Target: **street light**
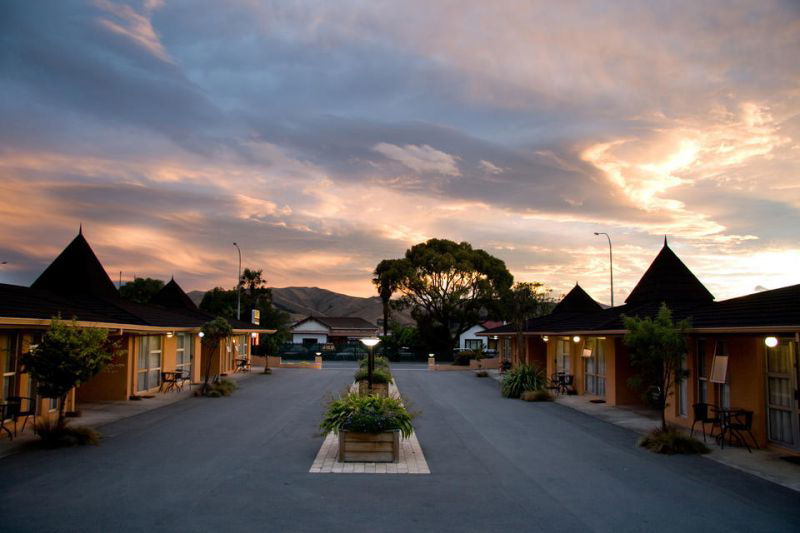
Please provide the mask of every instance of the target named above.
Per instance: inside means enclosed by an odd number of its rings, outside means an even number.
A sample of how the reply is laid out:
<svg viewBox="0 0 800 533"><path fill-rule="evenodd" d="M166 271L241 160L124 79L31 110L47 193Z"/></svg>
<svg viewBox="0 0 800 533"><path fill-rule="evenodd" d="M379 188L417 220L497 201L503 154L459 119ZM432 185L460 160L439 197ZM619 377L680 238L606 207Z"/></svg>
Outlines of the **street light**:
<svg viewBox="0 0 800 533"><path fill-rule="evenodd" d="M608 233L602 232L594 232L594 236L604 235L607 237L609 246L609 255L610 277L611 303L611 307L614 307L614 301L613 278L613 266L612 245L610 237Z"/></svg>
<svg viewBox="0 0 800 533"><path fill-rule="evenodd" d="M368 389L371 394L373 385L374 355L374 346L380 342L380 339L372 337L373 338L362 338L361 342L369 348L368 365Z"/></svg>
<svg viewBox="0 0 800 533"><path fill-rule="evenodd" d="M240 305L240 296L241 274L241 251L237 243L235 242L232 244L237 248L239 261L238 265L237 288L237 320L241 320L240 310L241 312Z"/></svg>

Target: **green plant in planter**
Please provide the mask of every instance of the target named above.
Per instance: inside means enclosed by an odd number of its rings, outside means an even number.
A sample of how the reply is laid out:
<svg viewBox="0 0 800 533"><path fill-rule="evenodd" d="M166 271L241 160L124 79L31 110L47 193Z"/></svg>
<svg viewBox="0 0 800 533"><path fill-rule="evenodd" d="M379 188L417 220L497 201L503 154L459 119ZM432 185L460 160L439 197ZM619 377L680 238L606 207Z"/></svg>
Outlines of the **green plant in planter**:
<svg viewBox="0 0 800 533"><path fill-rule="evenodd" d="M387 358L383 356L374 356L374 368L380 368L389 369L389 362ZM366 368L368 365L368 358L363 358L359 360L359 368Z"/></svg>
<svg viewBox="0 0 800 533"><path fill-rule="evenodd" d="M538 389L536 390L528 390L523 392L520 397L523 401L536 402L549 401L553 401L553 397L547 390L543 389Z"/></svg>
<svg viewBox="0 0 800 533"><path fill-rule="evenodd" d="M388 384L393 382L393 378L387 369L376 367L373 371L373 384ZM357 370L354 377L355 381L363 381L368 379L368 369L365 367Z"/></svg>
<svg viewBox="0 0 800 533"><path fill-rule="evenodd" d="M544 389L546 382L546 378L544 370L539 366L535 364L520 364L505 373L502 384L501 391L502 395L509 398L519 398L524 391L532 391Z"/></svg>
<svg viewBox="0 0 800 533"><path fill-rule="evenodd" d="M676 454L705 454L710 452L709 448L700 441L685 435L675 428L669 427L666 430L659 428L645 435L639 440L638 445L656 453L671 455Z"/></svg>
<svg viewBox="0 0 800 533"><path fill-rule="evenodd" d="M237 386L235 382L227 379L221 379L212 383L211 383L205 391L198 393L208 397L215 397L229 396L236 390Z"/></svg>
<svg viewBox="0 0 800 533"><path fill-rule="evenodd" d="M406 410L399 398L372 396L361 396L357 394L347 394L331 401L323 417L320 427L324 434L332 433L337 434L342 430L363 433L380 433L384 431L399 430L404 437L409 437L413 430L411 422L413 416Z"/></svg>

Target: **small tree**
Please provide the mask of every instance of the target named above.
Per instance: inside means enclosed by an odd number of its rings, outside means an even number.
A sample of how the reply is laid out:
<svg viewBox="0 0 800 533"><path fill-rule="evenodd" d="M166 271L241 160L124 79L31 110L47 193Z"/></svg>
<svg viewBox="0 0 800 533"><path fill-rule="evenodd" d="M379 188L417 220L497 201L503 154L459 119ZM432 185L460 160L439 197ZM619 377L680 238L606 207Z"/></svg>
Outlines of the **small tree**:
<svg viewBox="0 0 800 533"><path fill-rule="evenodd" d="M546 289L541 282L519 282L514 284L512 288L503 293L500 306L504 318L513 324L516 334L517 357L520 363L526 363L523 342L523 331L528 320L542 315L549 311L551 304L550 291Z"/></svg>
<svg viewBox="0 0 800 533"><path fill-rule="evenodd" d="M630 363L639 373L628 381L630 385L643 391L644 396L655 403L661 412L662 430L667 431L665 411L668 398L676 381L682 379L686 374L682 367L682 360L686 353L686 330L690 327L689 320L681 320L677 324L673 322L671 311L663 302L655 318L623 317L625 327L628 331L624 337L624 343L630 349Z"/></svg>
<svg viewBox="0 0 800 533"><path fill-rule="evenodd" d="M222 317L217 317L212 320L205 323L200 329L203 334L202 343L207 349L208 356L204 366L203 385L201 390L201 394L206 394L209 388L209 382L211 371L211 366L213 359L213 355L218 352L221 340L232 335L232 329L228 321Z"/></svg>
<svg viewBox="0 0 800 533"><path fill-rule="evenodd" d="M104 329L78 327L74 318L70 326L59 318L53 318L49 330L44 334L41 342L30 353L23 355L21 361L37 385L37 392L46 397L59 399L57 428L63 430L65 423L64 413L67 396L72 389L81 385L97 374L113 357L113 347L108 341L108 331Z"/></svg>

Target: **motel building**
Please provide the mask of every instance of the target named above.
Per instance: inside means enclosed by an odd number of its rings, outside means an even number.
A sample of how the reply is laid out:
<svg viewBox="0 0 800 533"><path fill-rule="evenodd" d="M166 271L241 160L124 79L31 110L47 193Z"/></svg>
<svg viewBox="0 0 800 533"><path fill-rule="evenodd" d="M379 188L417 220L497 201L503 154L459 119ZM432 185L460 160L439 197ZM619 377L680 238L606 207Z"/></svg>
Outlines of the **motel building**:
<svg viewBox="0 0 800 533"><path fill-rule="evenodd" d="M691 321L684 364L689 376L677 383L667 401L667 421L690 429L696 420L695 404L705 404L723 409L740 409L751 413L751 430L759 447L771 447L790 452L800 452L800 367L798 359L798 342L800 338L800 284L721 301L717 301L669 247L665 239L664 246L628 297L623 305L604 309L577 284L548 315L528 320L524 331L522 347L516 347L516 334L511 326L490 329L478 335L498 336L500 356L516 364L522 361L541 364L549 376L563 375L568 377L570 391L591 401L604 402L613 406L639 406L644 404L641 393L630 388L627 382L634 374L623 339L624 333L623 316L654 317L663 301L668 305L675 321L687 318ZM698 419L704 407L697 405ZM694 427L700 432L700 421Z"/></svg>
<svg viewBox="0 0 800 533"><path fill-rule="evenodd" d="M259 333L275 333L271 330L232 320L233 336L222 341L215 351L199 336L202 325L215 317L198 308L173 278L148 305L123 300L81 231L30 287L0 284L0 367L4 371L0 386L0 400L18 400L22 411L35 412L36 417L50 416L58 412L57 400L38 396L29 376L20 364L20 357L38 343L53 318L59 316L65 321L76 319L79 326L107 329L118 350L112 362L96 376L69 394L65 409L67 413L79 409L81 402L119 401L156 394L162 388L164 373L177 373L184 381L201 382L204 363L210 359L212 377L234 372L242 360L250 361L251 347ZM2 420L6 429L14 421Z"/></svg>

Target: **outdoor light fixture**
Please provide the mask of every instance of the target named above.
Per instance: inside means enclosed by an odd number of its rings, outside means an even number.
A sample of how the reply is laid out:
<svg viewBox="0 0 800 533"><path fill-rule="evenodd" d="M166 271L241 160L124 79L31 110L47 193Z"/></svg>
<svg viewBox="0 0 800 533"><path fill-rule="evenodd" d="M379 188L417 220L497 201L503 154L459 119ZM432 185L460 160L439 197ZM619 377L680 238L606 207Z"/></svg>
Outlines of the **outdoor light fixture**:
<svg viewBox="0 0 800 533"><path fill-rule="evenodd" d="M772 348L776 347L778 344L778 340L775 336L770 336L765 338L764 342L767 347Z"/></svg>
<svg viewBox="0 0 800 533"><path fill-rule="evenodd" d="M318 357L320 357L322 354L322 352L318 352L320 351L316 352L315 351L315 355Z"/></svg>
<svg viewBox="0 0 800 533"><path fill-rule="evenodd" d="M251 335L251 337L255 339L256 338L258 337L258 333L254 332L252 332Z"/></svg>
<svg viewBox="0 0 800 533"><path fill-rule="evenodd" d="M433 353L429 353L428 356L430 358L434 358L435 356L435 354Z"/></svg>
<svg viewBox="0 0 800 533"><path fill-rule="evenodd" d="M541 337L544 342L548 342L549 341L549 337L548 335L544 335Z"/></svg>
<svg viewBox="0 0 800 533"><path fill-rule="evenodd" d="M368 365L368 389L371 394L373 387L374 356L374 346L380 342L380 339L373 337L371 338L362 338L361 342L369 348Z"/></svg>
<svg viewBox="0 0 800 533"><path fill-rule="evenodd" d="M204 335L204 331L203 333L202 331L198 333L198 337L203 338L205 334Z"/></svg>
<svg viewBox="0 0 800 533"><path fill-rule="evenodd" d="M168 338L172 338L174 334L172 331L170 331L166 333L166 337Z"/></svg>
<svg viewBox="0 0 800 533"><path fill-rule="evenodd" d="M581 337L577 335L572 338L573 342L578 343L580 342L581 338Z"/></svg>

